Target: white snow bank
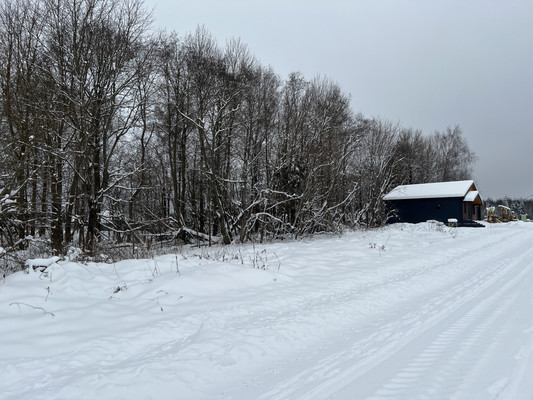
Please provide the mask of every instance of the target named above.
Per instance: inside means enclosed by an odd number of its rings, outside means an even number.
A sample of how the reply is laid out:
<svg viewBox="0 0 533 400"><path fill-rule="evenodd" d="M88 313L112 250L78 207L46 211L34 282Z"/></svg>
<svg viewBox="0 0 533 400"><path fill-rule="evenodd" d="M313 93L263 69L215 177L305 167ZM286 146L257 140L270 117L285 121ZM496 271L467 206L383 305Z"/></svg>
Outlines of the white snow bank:
<svg viewBox="0 0 533 400"><path fill-rule="evenodd" d="M47 268L48 275L17 273L7 277L0 289L0 399L79 399L363 399L532 399L533 391L529 378L533 375L533 248L533 224L517 222L480 229L436 229L430 224L399 224L382 229L298 242L283 242L261 246L219 247L187 250L184 254L106 264L82 264L57 260Z"/></svg>
<svg viewBox="0 0 533 400"><path fill-rule="evenodd" d="M56 256L48 258L40 258L28 259L25 263L25 264L31 271L31 269L35 270L39 267L43 267L40 269L45 269L60 260L60 257Z"/></svg>

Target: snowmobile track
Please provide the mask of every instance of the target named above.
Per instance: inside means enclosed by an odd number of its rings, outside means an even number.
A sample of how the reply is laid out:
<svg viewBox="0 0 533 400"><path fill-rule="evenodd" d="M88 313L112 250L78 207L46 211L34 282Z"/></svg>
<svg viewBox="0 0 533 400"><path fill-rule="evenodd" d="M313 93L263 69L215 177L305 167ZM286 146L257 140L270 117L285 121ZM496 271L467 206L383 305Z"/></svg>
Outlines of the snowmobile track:
<svg viewBox="0 0 533 400"><path fill-rule="evenodd" d="M499 247L487 244L473 253L457 255L453 258L478 263L479 269L465 280L443 290L437 297L427 299L418 310L407 310L399 319L382 325L372 333L350 343L357 334L358 329L345 333L343 338L346 346L342 352L330 353L312 366L289 378L279 382L260 398L265 399L311 399L328 398L332 399L413 400L413 388L416 388L417 399L441 399L468 398L473 395L463 392L463 383L467 378L462 373L466 370L475 377L477 365L483 361L478 355L488 352L504 327L520 292L516 286L524 285L531 273L530 262L533 258L533 248L523 253L524 243L517 242L507 251L511 254L523 254L495 264L483 270L483 260L492 258L500 251ZM416 279L418 274L412 274L402 277L406 279ZM397 277L382 284L394 284Z"/></svg>

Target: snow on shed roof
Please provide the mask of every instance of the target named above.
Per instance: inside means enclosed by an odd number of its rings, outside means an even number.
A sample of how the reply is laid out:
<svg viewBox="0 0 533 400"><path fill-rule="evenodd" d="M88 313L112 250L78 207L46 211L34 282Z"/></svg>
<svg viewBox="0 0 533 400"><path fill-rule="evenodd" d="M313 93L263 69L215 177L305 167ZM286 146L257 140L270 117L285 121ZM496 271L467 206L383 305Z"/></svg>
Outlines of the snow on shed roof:
<svg viewBox="0 0 533 400"><path fill-rule="evenodd" d="M473 180L465 180L463 181L442 182L434 183L418 184L398 186L382 198L385 200L400 200L413 199L434 198L463 197L468 193L474 183Z"/></svg>
<svg viewBox="0 0 533 400"><path fill-rule="evenodd" d="M464 202L474 202L479 195L480 198L481 201L481 197L479 194L479 191L473 190L468 192L464 199Z"/></svg>

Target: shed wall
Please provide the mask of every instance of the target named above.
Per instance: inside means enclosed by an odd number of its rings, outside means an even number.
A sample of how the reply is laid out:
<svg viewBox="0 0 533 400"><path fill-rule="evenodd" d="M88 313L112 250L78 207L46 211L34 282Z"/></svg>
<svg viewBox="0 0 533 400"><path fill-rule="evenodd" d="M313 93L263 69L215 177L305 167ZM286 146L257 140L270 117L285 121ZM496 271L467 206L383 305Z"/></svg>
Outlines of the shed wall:
<svg viewBox="0 0 533 400"><path fill-rule="evenodd" d="M447 223L448 218L456 218L459 223L463 223L462 198L432 198L430 199L414 199L389 201L389 207L396 210L396 216L389 222L400 222L417 223L429 220L435 220Z"/></svg>

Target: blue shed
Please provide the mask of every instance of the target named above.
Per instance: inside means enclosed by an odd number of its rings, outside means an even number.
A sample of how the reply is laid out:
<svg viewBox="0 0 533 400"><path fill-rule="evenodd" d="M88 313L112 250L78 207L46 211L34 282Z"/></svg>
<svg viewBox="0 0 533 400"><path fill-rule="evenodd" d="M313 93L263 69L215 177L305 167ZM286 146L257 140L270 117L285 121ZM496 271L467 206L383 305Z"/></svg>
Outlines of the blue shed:
<svg viewBox="0 0 533 400"><path fill-rule="evenodd" d="M468 226L468 225L477 226L474 221L482 219L481 208L483 201L473 181L469 180L460 181L429 183L397 186L383 198L394 213L388 222L403 222L416 223L431 220L435 220L447 223L449 219L456 219L459 225Z"/></svg>

